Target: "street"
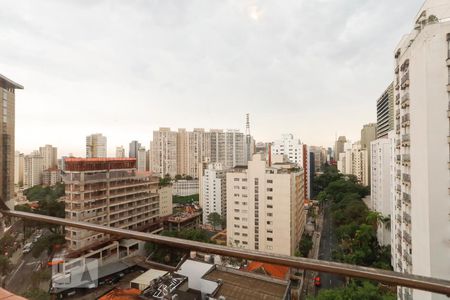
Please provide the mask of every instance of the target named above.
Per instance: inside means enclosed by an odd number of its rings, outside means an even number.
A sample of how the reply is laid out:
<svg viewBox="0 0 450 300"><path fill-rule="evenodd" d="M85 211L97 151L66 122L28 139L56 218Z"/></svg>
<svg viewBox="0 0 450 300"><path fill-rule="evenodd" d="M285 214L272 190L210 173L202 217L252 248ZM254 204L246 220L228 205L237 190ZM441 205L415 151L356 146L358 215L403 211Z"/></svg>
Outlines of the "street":
<svg viewBox="0 0 450 300"><path fill-rule="evenodd" d="M323 227L319 251L319 259L321 260L332 261L332 253L336 246L337 242L332 229L333 224L332 223L331 215L329 205L324 206L324 214ZM321 280L321 287L318 289L328 289L337 287L342 286L345 282L345 278L341 276L327 273L319 273Z"/></svg>

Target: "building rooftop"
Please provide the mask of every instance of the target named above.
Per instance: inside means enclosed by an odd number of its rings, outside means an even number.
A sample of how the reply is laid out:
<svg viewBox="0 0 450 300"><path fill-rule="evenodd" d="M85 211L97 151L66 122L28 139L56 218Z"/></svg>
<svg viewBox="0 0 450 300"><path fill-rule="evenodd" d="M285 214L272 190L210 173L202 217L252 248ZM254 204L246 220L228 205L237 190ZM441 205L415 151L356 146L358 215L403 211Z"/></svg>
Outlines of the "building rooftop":
<svg viewBox="0 0 450 300"><path fill-rule="evenodd" d="M248 271L252 272L259 273L283 280L287 277L289 271L289 267L265 263L253 261L248 265L247 270Z"/></svg>
<svg viewBox="0 0 450 300"><path fill-rule="evenodd" d="M69 157L64 159L65 167L65 171L91 171L100 170L123 169L127 169L136 168L136 158L75 158Z"/></svg>
<svg viewBox="0 0 450 300"><path fill-rule="evenodd" d="M276 300L283 299L287 289L287 283L278 283L274 280L269 278L266 280L244 275L244 273L238 271L232 272L215 269L203 277L212 281L220 281L220 287L214 295L215 298L222 296L227 299L246 300Z"/></svg>
<svg viewBox="0 0 450 300"><path fill-rule="evenodd" d="M5 76L1 74L0 75L0 86L8 88L20 89L24 89L25 88L21 85L13 81Z"/></svg>

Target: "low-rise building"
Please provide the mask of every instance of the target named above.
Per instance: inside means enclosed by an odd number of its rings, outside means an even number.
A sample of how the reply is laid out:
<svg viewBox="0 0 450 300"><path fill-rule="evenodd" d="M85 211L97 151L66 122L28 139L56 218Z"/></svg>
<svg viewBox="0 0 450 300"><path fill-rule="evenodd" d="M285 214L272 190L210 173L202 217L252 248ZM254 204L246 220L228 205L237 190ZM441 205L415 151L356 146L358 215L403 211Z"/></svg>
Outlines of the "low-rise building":
<svg viewBox="0 0 450 300"><path fill-rule="evenodd" d="M62 178L61 177L61 170L60 170L56 168L52 168L50 169L44 170L42 176L43 181L43 185L49 186L53 186L60 182L61 182Z"/></svg>
<svg viewBox="0 0 450 300"><path fill-rule="evenodd" d="M197 180L193 180L179 179L181 180L176 180L172 185L173 191L173 195L178 196L188 196L196 194L199 194L199 181Z"/></svg>

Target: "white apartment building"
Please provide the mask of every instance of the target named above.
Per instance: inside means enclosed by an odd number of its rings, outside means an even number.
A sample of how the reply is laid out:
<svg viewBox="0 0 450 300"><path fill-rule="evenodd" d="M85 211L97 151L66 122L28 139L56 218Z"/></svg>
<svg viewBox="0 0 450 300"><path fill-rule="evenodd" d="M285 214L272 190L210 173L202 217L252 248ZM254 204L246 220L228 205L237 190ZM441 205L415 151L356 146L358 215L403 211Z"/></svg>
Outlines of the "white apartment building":
<svg viewBox="0 0 450 300"><path fill-rule="evenodd" d="M306 145L301 143L300 139L294 139L294 136L291 134L283 134L281 139L273 142L271 146L271 152L272 156L277 155L284 155L288 158L290 162L294 163L298 166L303 168L304 172L305 194L305 198L308 199L310 198L311 190L311 183L309 179L311 174L310 166L309 151L309 147Z"/></svg>
<svg viewBox="0 0 450 300"><path fill-rule="evenodd" d="M180 196L187 196L197 194L199 194L199 180L196 179L190 180L181 179L181 180L174 181L172 185L173 195Z"/></svg>
<svg viewBox="0 0 450 300"><path fill-rule="evenodd" d="M222 164L218 163L210 163L204 171L204 173L199 180L202 182L201 186L200 195L201 203L203 211L203 224L207 224L209 214L213 213L217 213L226 219L227 210L226 191L226 172L223 168Z"/></svg>
<svg viewBox="0 0 450 300"><path fill-rule="evenodd" d="M53 186L62 181L61 172L62 171L56 168L51 168L53 169L47 169L43 171L42 176L42 184L48 186Z"/></svg>
<svg viewBox="0 0 450 300"><path fill-rule="evenodd" d="M366 186L370 185L369 178L369 160L368 156L369 154L367 149L361 149L361 144L358 140L358 142L352 144L349 142L345 143L344 148L344 152L339 154L339 160L337 164L338 170L343 174L356 176L360 183Z"/></svg>
<svg viewBox="0 0 450 300"><path fill-rule="evenodd" d="M14 184L17 186L22 186L24 181L24 154L19 152L20 151L15 151L15 155L14 172Z"/></svg>
<svg viewBox="0 0 450 300"><path fill-rule="evenodd" d="M160 128L159 130L153 132L153 139L150 145L151 157L151 161L150 166L151 170L155 175L163 177L164 175L168 174L173 178L177 173L177 132L169 130L171 128Z"/></svg>
<svg viewBox="0 0 450 300"><path fill-rule="evenodd" d="M450 280L450 251L449 234L450 230L449 161L449 142L450 56L450 2L446 0L427 0L422 6L415 19L414 29L407 35L402 38L395 51L395 75L394 86L396 147L395 154L395 184L392 244L394 269L396 271ZM398 293L400 299L448 299L444 296L407 288L399 288Z"/></svg>
<svg viewBox="0 0 450 300"><path fill-rule="evenodd" d="M99 133L95 133L97 134L93 134L86 137L86 158L106 158L107 156L107 138L101 134Z"/></svg>
<svg viewBox="0 0 450 300"><path fill-rule="evenodd" d="M229 169L238 166L247 165L246 154L246 148L245 135L237 130L226 130L226 131L215 129L211 129L208 133L209 137L210 153L210 162L217 163L221 163L225 169Z"/></svg>
<svg viewBox="0 0 450 300"><path fill-rule="evenodd" d="M173 214L172 190L172 189L170 185L168 186L160 187L158 191L159 195L159 201L160 217L165 217Z"/></svg>
<svg viewBox="0 0 450 300"><path fill-rule="evenodd" d="M190 176L194 178L198 178L199 171L198 167L200 163L204 161L206 157L209 157L209 141L207 132L202 128L195 128L191 132L184 129L178 129L177 151L178 159L177 164L178 170L178 174L182 175L186 175Z"/></svg>
<svg viewBox="0 0 450 300"><path fill-rule="evenodd" d="M33 187L33 186L42 184L42 173L44 169L44 159L38 151L34 151L30 154L25 156L24 161L24 186L27 188Z"/></svg>
<svg viewBox="0 0 450 300"><path fill-rule="evenodd" d="M123 146L118 146L117 148L116 146L115 157L118 158L125 158L125 150Z"/></svg>
<svg viewBox="0 0 450 300"><path fill-rule="evenodd" d="M141 147L138 149L136 161L137 163L137 170L140 172L144 172L146 171L147 161L147 155L146 151L144 147Z"/></svg>
<svg viewBox="0 0 450 300"><path fill-rule="evenodd" d="M377 233L377 238L380 245L389 245L391 242L391 238L390 221L388 222L392 215L391 198L391 189L392 183L391 172L392 150L394 141L393 138L394 132L390 132L391 138L382 138L371 142L371 205L370 209L374 211L379 212L386 221L384 223L379 221Z"/></svg>
<svg viewBox="0 0 450 300"><path fill-rule="evenodd" d="M227 233L228 245L248 249L288 255L293 255L301 238L304 229L306 218L304 207L303 170L296 171L292 169L295 165L291 163L282 163L269 166L261 154L254 154L252 160L248 162L248 166L237 167L226 174L227 202Z"/></svg>
<svg viewBox="0 0 450 300"><path fill-rule="evenodd" d="M57 148L52 146L53 145L46 145L44 146L39 148L39 152L40 154L43 158L43 163L44 169L55 168L57 168Z"/></svg>

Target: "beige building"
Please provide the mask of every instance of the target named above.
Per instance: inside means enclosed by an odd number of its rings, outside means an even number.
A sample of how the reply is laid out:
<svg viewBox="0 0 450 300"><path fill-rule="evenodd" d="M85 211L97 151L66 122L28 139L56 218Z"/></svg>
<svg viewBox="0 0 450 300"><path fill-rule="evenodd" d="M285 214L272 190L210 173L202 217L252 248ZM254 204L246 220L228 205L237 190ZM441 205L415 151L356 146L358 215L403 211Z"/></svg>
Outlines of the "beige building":
<svg viewBox="0 0 450 300"><path fill-rule="evenodd" d="M141 147L138 149L136 161L137 163L137 169L139 172L143 172L147 171L146 166L147 168L147 153L144 147Z"/></svg>
<svg viewBox="0 0 450 300"><path fill-rule="evenodd" d="M246 154L246 150L245 135L237 130L227 130L225 131L216 129L212 129L208 132L209 140L208 140L210 148L210 162L215 163L221 163L224 169L228 169L232 168L236 166L240 166L247 165Z"/></svg>
<svg viewBox="0 0 450 300"><path fill-rule="evenodd" d="M23 186L24 178L24 154L19 152L20 151L15 151L14 178L14 183L15 185L20 187Z"/></svg>
<svg viewBox="0 0 450 300"><path fill-rule="evenodd" d="M66 218L81 221L90 222L102 225L140 231L151 231L159 229L159 179L148 174L137 173L135 159L99 158L84 159L80 158L65 158L65 172L63 179L66 185ZM77 228L66 227L66 239L71 250L76 250L89 247L99 242L109 241L109 236L102 233L93 232Z"/></svg>
<svg viewBox="0 0 450 300"><path fill-rule="evenodd" d="M178 174L177 159L177 138L178 140L177 132L169 130L171 128L160 128L159 130L153 132L153 139L150 144L151 157L151 161L150 166L151 170L155 175L163 177L164 175L168 174L172 177Z"/></svg>
<svg viewBox="0 0 450 300"><path fill-rule="evenodd" d="M24 88L20 85L0 74L0 98L2 102L1 110L2 118L0 125L2 136L0 140L0 153L1 157L0 162L0 196L2 201L6 202L13 198L14 194L14 179L15 144L15 90Z"/></svg>
<svg viewBox="0 0 450 300"><path fill-rule="evenodd" d="M190 132L185 129L178 129L177 150L177 162L178 174L182 175L186 175L190 176L194 178L198 178L198 171L199 164L206 158L204 157L209 157L208 136L203 128L196 128Z"/></svg>
<svg viewBox="0 0 450 300"><path fill-rule="evenodd" d="M395 51L394 81L395 117L394 125L395 137L394 173L392 231L392 262L395 271L450 280L450 242L449 149L450 142L449 133L450 115L449 110L450 88L450 2L446 0L428 0L423 4L414 20L414 27L410 33L402 38ZM398 293L400 299L449 299L445 296L407 288L399 288Z"/></svg>
<svg viewBox="0 0 450 300"><path fill-rule="evenodd" d="M292 163L280 163L269 166L261 154L254 154L252 161L248 161L248 166L237 167L227 173L226 179L227 199L227 240L229 246L240 247L248 249L288 255L294 255L304 230L306 219L304 208L303 171L301 168L294 168Z"/></svg>
<svg viewBox="0 0 450 300"><path fill-rule="evenodd" d="M42 184L42 174L44 170L44 159L41 155L39 151L34 151L30 154L25 156L24 161L24 186L27 188L33 187L33 186Z"/></svg>
<svg viewBox="0 0 450 300"><path fill-rule="evenodd" d="M347 144L347 140L345 136L338 136L340 137L336 140L334 150L334 154L335 160L337 160L339 159L339 155L345 151L344 146L346 142Z"/></svg>
<svg viewBox="0 0 450 300"><path fill-rule="evenodd" d="M58 164L57 163L57 148L52 146L53 145L46 145L44 146L39 148L39 152L40 154L43 158L43 165L44 169L57 168Z"/></svg>
<svg viewBox="0 0 450 300"><path fill-rule="evenodd" d="M218 213L222 218L226 218L227 209L226 192L226 172L223 167L220 163L209 163L200 178L201 186L199 197L203 212L203 224L208 224L208 216L212 213Z"/></svg>
<svg viewBox="0 0 450 300"><path fill-rule="evenodd" d="M61 182L61 170L57 169L58 168L54 168L52 169L47 169L43 171L42 176L42 181L43 185L49 186L53 186L60 182Z"/></svg>
<svg viewBox="0 0 450 300"><path fill-rule="evenodd" d="M172 192L172 190L171 185L167 185L169 186L160 187L158 191L159 195L159 199L160 217L165 217L173 214Z"/></svg>
<svg viewBox="0 0 450 300"><path fill-rule="evenodd" d="M107 156L107 138L101 134L99 133L95 133L97 134L93 134L86 137L86 158L106 158Z"/></svg>
<svg viewBox="0 0 450 300"><path fill-rule="evenodd" d="M369 153L367 149L362 149L360 141L352 144L348 141L344 146L344 152L339 154L339 159L337 163L337 167L339 171L343 174L352 175L356 176L360 183L366 186L370 185L370 178L369 174L370 170L368 162L369 160Z"/></svg>
<svg viewBox="0 0 450 300"><path fill-rule="evenodd" d="M115 157L118 158L125 158L125 150L123 146L119 146L117 147L116 148Z"/></svg>

